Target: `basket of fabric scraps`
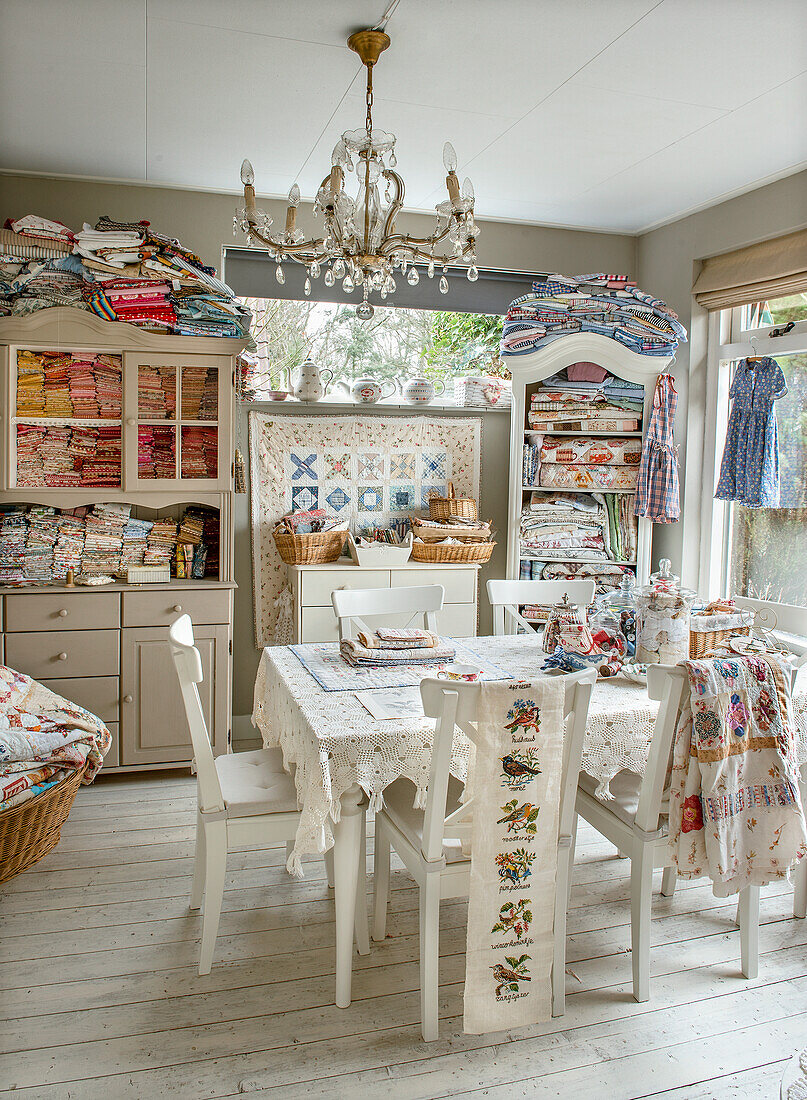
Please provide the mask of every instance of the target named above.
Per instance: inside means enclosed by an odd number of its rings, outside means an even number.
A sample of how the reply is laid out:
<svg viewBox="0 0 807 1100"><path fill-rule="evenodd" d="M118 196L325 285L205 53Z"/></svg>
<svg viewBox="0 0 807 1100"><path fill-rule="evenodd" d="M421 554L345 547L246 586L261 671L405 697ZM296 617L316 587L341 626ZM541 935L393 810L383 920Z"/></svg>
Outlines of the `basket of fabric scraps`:
<svg viewBox="0 0 807 1100"><path fill-rule="evenodd" d="M454 516L444 522L412 516L410 520L413 534L412 559L423 563L483 563L488 561L495 545L491 522Z"/></svg>
<svg viewBox="0 0 807 1100"><path fill-rule="evenodd" d="M355 639L343 639L340 644L340 651L343 659L353 667L443 664L454 660L456 653L454 646L447 640L428 630L408 628L379 628L374 631L359 631Z"/></svg>
<svg viewBox="0 0 807 1100"><path fill-rule="evenodd" d="M690 619L689 648L690 659L709 655L733 636L750 636L754 618L753 613L737 608L733 600L727 599L719 599L712 602L702 609L693 609Z"/></svg>
<svg viewBox="0 0 807 1100"><path fill-rule="evenodd" d="M455 517L460 517L465 519L476 520L478 512L476 499L456 496L453 483L449 482L447 488L447 494L445 498L434 494L429 497L429 508L430 518L439 522L446 522Z"/></svg>
<svg viewBox="0 0 807 1100"><path fill-rule="evenodd" d="M67 818L80 785L90 783L100 769L113 740L109 731L99 718L21 673L0 664L0 882L4 882L38 862L58 844L61 827Z"/></svg>
<svg viewBox="0 0 807 1100"><path fill-rule="evenodd" d="M316 564L334 562L341 556L348 534L348 523L331 518L323 509L314 509L306 511L293 512L283 517L273 531L273 538L282 561L288 564Z"/></svg>

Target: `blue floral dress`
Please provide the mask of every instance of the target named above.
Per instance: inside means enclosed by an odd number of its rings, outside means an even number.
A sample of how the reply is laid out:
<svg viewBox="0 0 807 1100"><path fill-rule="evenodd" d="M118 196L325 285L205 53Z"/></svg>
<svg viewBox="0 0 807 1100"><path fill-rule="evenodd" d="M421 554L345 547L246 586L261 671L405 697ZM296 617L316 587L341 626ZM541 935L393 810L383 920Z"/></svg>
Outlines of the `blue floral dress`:
<svg viewBox="0 0 807 1100"><path fill-rule="evenodd" d="M777 508L780 497L777 425L774 401L788 393L783 371L774 359L765 357L754 362L744 359L738 365L729 393L732 402L719 480L715 494L715 498L737 502L749 507Z"/></svg>

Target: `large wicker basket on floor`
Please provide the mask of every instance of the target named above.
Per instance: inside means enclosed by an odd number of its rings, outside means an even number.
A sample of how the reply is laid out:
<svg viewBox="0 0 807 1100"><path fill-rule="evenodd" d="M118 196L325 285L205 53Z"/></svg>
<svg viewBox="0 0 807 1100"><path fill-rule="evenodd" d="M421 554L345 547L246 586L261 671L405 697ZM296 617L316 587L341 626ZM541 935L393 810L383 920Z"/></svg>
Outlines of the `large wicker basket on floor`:
<svg viewBox="0 0 807 1100"><path fill-rule="evenodd" d="M59 843L61 827L68 816L84 774L84 768L72 773L49 790L15 807L0 812L0 884L35 864L51 851Z"/></svg>
<svg viewBox="0 0 807 1100"><path fill-rule="evenodd" d="M303 534L292 534L275 530L272 534L280 556L286 564L316 564L334 562L340 557L348 535L348 530L336 530Z"/></svg>
<svg viewBox="0 0 807 1100"><path fill-rule="evenodd" d="M446 497L433 496L429 498L429 511L431 519L440 522L448 522L453 516L473 520L477 519L477 503L475 499L469 498L456 497L453 484L449 481Z"/></svg>
<svg viewBox="0 0 807 1100"><path fill-rule="evenodd" d="M427 563L484 563L489 560L496 544L492 542L478 543L449 544L428 542L420 542L416 540L412 546L412 560Z"/></svg>

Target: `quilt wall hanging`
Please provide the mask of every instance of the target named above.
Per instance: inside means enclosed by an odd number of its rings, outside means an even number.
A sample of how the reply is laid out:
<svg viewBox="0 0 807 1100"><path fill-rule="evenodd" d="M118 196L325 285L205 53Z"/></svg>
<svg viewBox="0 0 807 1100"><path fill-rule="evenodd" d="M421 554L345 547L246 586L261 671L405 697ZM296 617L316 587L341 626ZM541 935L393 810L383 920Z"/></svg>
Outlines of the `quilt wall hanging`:
<svg viewBox="0 0 807 1100"><path fill-rule="evenodd" d="M273 644L280 596L287 584L286 567L279 557L271 533L280 517L291 510L318 508L348 520L354 533L366 528L388 526L415 514L427 514L429 494L445 495L451 479L457 496L479 497L482 419L463 417L327 415L274 415L258 411L249 412L249 425L254 616L257 647Z"/></svg>

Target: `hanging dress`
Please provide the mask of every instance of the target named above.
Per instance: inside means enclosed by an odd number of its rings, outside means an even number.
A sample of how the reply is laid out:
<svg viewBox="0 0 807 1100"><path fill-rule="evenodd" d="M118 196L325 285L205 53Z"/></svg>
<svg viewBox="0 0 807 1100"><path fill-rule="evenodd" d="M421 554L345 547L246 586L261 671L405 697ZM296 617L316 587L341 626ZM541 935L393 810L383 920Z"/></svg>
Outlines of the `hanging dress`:
<svg viewBox="0 0 807 1100"><path fill-rule="evenodd" d="M653 398L652 413L644 442L638 474L634 513L638 517L646 518L658 523L676 522L680 515L677 453L673 441L673 428L677 397L672 375L663 372L657 380Z"/></svg>
<svg viewBox="0 0 807 1100"><path fill-rule="evenodd" d="M777 423L774 401L788 393L783 371L772 357L765 357L754 361L743 359L738 365L729 392L732 403L718 484L714 495L718 499L733 501L754 508L777 508L780 498L778 440Z"/></svg>

